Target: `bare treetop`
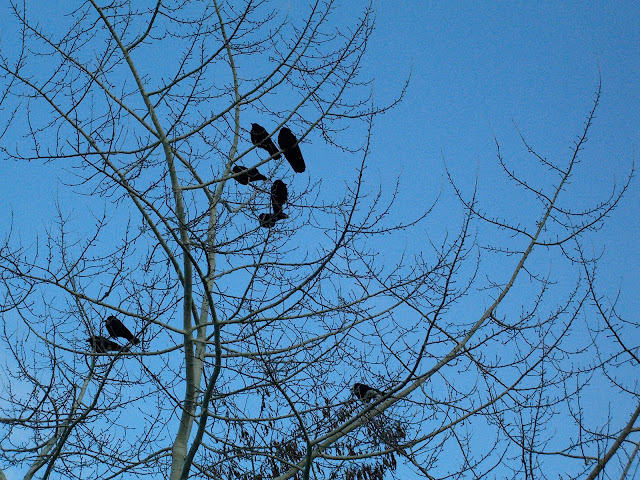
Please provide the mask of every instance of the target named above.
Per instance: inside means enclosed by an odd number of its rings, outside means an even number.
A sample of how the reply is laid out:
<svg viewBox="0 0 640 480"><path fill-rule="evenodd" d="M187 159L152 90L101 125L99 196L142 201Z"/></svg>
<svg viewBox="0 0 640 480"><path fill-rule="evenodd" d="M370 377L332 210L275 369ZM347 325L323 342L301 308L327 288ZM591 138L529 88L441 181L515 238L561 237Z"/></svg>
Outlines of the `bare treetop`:
<svg viewBox="0 0 640 480"><path fill-rule="evenodd" d="M400 83L392 104L377 105L361 71L374 22L370 3L354 18L334 2L293 3L286 12L283 2L117 2L104 5L92 0L78 5L59 4L60 22L44 22L25 5L13 2L11 23L20 29L20 46L0 55L4 157L24 162L50 162L59 169L63 195L78 210L77 217L58 203L58 216L42 227L42 236L27 241L11 226L0 248L6 354L17 367L0 389L0 471L17 466L26 478L101 478L379 479L403 476L407 469L424 478L483 478L501 465L516 478L543 478L546 457L565 463L568 478L596 477L611 460L635 462L637 409L625 424L600 423L581 417L581 392L597 374L638 401L637 387L616 378L618 363L638 364L636 341L626 338L624 320L598 292L597 259L586 247L621 200L631 178L590 208L579 210L565 188L576 175L589 175L581 156L600 97L600 88L570 156L546 159L521 136L529 160L550 171L547 185L527 181L496 144L500 169L524 193L534 214L522 224L503 219L479 201L478 190L461 189L451 171L447 187L459 204L456 232L432 220L432 204L415 213L403 208L389 184L372 185L365 172L370 165L374 119L401 100L406 85ZM343 187L326 182L328 156L344 158ZM556 436L551 421L560 415L570 424L564 437ZM406 237L425 238L420 252L401 249ZM576 342L574 334L583 331L591 335ZM543 269L553 259L554 271Z"/></svg>

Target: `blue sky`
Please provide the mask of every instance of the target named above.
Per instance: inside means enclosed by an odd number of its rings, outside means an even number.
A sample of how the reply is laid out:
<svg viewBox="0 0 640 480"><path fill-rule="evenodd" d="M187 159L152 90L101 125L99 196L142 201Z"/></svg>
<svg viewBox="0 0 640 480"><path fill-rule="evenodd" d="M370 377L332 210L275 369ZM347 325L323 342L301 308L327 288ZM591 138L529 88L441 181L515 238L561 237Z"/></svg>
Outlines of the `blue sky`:
<svg viewBox="0 0 640 480"><path fill-rule="evenodd" d="M446 185L444 161L463 190L469 193L478 172L481 202L485 209L518 221L534 210L500 175L496 161L495 134L505 157L515 168L527 173L533 183L548 180L533 164L518 136L516 126L540 154L551 159L568 160L572 146L583 127L601 75L602 96L583 156L588 171L577 176L570 188L577 193L577 204L584 205L606 199L614 182L622 182L629 171L640 139L640 4L636 2L394 2L382 0L376 3L376 29L370 42L363 73L374 78L373 89L376 101L382 104L395 98L410 73L412 78L403 103L376 120L369 174L373 183L400 175L400 192L394 214L411 216L433 201L445 184L445 188L427 233L440 239L448 229L454 232L462 213ZM639 311L640 267L640 185L636 179L623 201L593 241L594 248L606 247L600 276L603 293L612 296L621 291L620 311L628 315ZM27 240L50 222L57 194L65 202L64 187L55 180L61 165L23 165L0 158L0 186L5 200L0 204L0 214L7 220L13 211L16 227ZM305 149L310 177L344 161L339 154L325 159L326 146L311 135ZM398 250L407 245L416 250L424 244L424 238L412 237L397 245ZM10 45L0 13L0 45ZM17 138L4 138L4 142L18 142Z"/></svg>
<svg viewBox="0 0 640 480"><path fill-rule="evenodd" d="M417 208L424 198L431 199L440 187L444 158L460 184L470 187L479 168L481 197L487 207L503 210L506 193L510 191L496 169L496 151L493 135L498 139L506 159L518 168L527 168L532 163L518 137L517 126L532 147L549 159L566 160L589 112L598 83L598 68L602 77L602 97L584 154L590 175L577 175L573 182L585 201L606 197L616 179L619 184L630 171L640 132L640 5L633 2L443 2L378 2L377 27L371 46L368 68L375 77L376 98L389 98L398 90L400 81L412 70L411 84L404 102L377 122L374 158L383 168L402 173L403 201ZM640 186L634 181L628 194L599 237L607 246L612 288L622 285L626 300L639 307L636 293L640 286L639 205Z"/></svg>

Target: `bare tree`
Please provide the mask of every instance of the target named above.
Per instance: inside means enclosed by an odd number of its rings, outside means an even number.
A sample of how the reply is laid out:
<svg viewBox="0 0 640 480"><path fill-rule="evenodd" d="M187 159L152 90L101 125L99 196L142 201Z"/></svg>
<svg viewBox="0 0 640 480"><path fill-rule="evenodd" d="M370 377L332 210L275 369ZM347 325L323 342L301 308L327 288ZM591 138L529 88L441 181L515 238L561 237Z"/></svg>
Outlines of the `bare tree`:
<svg viewBox="0 0 640 480"><path fill-rule="evenodd" d="M104 5L92 0L46 23L23 4L11 2L14 25L19 25L21 48L2 54L4 156L21 161L55 162L65 185L56 217L47 227L45 240L24 241L12 224L0 251L4 296L4 334L10 379L2 384L0 467L19 465L27 478L311 478L382 479L402 463L426 478L480 478L499 468L500 476L547 479L549 461L560 462L567 478L597 477L605 467L625 476L638 466L637 409L622 420L619 415L593 422L583 404L593 382L608 383L617 396L640 405L637 384L637 345L624 334L638 326L620 316L597 291L597 255L588 256L586 247L627 190L628 181L600 203L579 211L569 181L583 167L580 156L598 103L600 89L570 158L547 159L523 141L527 151L549 175L549 185L534 185L498 153L499 166L524 194L530 208L522 218L504 219L480 207L477 191L464 192L448 177L461 206L458 233L431 239L430 248L418 253L387 251L380 246L406 235L425 235L432 206L403 222L394 221L394 203L364 181L374 117L393 105L375 106L360 70L374 21L371 4L346 28L339 7L329 0L282 12L268 2L115 2ZM321 152L342 152L353 160L344 194L324 187ZM305 174L294 173L286 158L265 144L287 126L294 134L308 165ZM352 395L354 381L372 385L371 395ZM132 333L114 327L103 324L112 315ZM238 167L256 168L267 180L257 179ZM98 336L120 335L114 347ZM267 137L257 137L252 122L264 127ZM64 205L70 199L79 206L73 216ZM20 144L6 145L11 135L22 135Z"/></svg>

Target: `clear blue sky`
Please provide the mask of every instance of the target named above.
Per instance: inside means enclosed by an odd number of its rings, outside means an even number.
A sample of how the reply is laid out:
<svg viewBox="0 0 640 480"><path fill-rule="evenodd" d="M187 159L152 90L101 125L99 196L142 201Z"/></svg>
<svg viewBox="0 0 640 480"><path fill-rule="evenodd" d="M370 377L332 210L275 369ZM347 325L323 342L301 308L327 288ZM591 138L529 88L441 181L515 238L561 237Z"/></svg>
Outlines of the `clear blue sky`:
<svg viewBox="0 0 640 480"><path fill-rule="evenodd" d="M395 213L412 215L434 200L445 181L444 160L461 186L470 190L478 170L480 178L480 202L488 209L517 220L527 209L497 173L494 134L500 142L505 157L526 172L530 160L519 139L515 125L539 153L547 158L568 160L572 146L592 105L600 71L602 82L601 102L583 154L590 174L576 178L573 188L580 193L582 205L607 198L614 181L622 182L629 171L640 136L640 2L439 2L382 0L376 3L377 24L364 65L364 73L374 77L374 95L379 104L394 99L410 72L412 78L404 102L376 121L369 174L374 179L401 176L400 193ZM635 180L626 196L594 243L607 247L601 272L606 294L613 296L621 289L620 313L640 312L640 244L640 179ZM5 234L11 210L14 214L15 226L26 240L50 221L57 193L64 197L64 187L53 180L62 165L22 165L0 158L0 187L3 194L0 213L5 220L0 233ZM445 193L434 218L443 222L433 225L433 236L442 236L447 227L454 230L461 211L449 193ZM309 168L310 174L322 172L319 162L340 162L340 156L323 159L325 145L308 145ZM9 44L3 18L6 14L0 9L0 46ZM407 243L418 249L424 239L408 237ZM20 141L6 137L3 142ZM545 179L533 176L534 183Z"/></svg>
<svg viewBox="0 0 640 480"><path fill-rule="evenodd" d="M575 178L575 188L587 199L606 199L615 180L620 184L629 170L640 139L640 8L639 2L397 2L381 1L377 3L377 27L366 66L375 78L376 99L391 98L412 68L411 84L404 102L377 122L373 157L384 171L402 172L403 199L406 206L418 209L423 199L432 199L438 193L444 172L443 157L459 182L470 188L479 165L481 202L505 213L505 187L496 170L495 134L507 159L523 169L531 161L519 139L515 124L534 148L548 159L566 160L592 105L600 68L602 79L602 97L584 154L590 174ZM640 184L637 180L599 238L606 244L613 292L621 284L626 301L637 313L640 282Z"/></svg>

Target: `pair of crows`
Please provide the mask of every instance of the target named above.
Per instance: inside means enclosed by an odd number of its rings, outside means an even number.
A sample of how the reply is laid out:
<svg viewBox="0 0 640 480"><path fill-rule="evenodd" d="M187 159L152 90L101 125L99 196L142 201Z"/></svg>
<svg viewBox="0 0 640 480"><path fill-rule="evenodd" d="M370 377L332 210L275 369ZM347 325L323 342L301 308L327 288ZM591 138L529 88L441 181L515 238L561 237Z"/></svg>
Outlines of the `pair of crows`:
<svg viewBox="0 0 640 480"><path fill-rule="evenodd" d="M300 173L304 172L306 167L297 139L288 127L282 127L277 138L280 149L278 149L264 127L253 122L250 133L252 144L265 150L275 159L281 158L281 151L295 172ZM276 180L271 186L271 201L273 213L261 213L258 218L261 227L272 228L277 221L289 217L283 211L283 205L287 202L288 192L286 184L280 180ZM236 164L231 170L238 175L233 178L243 185L247 185L251 182L263 181L268 179L255 168L247 168Z"/></svg>
<svg viewBox="0 0 640 480"><path fill-rule="evenodd" d="M106 329L111 337L119 337L124 338L131 344L136 345L140 342L123 323L114 316L108 316L105 322ZM123 346L102 336L90 336L87 341L90 343L94 351L98 353L106 353L110 351L127 351L129 346Z"/></svg>

